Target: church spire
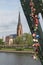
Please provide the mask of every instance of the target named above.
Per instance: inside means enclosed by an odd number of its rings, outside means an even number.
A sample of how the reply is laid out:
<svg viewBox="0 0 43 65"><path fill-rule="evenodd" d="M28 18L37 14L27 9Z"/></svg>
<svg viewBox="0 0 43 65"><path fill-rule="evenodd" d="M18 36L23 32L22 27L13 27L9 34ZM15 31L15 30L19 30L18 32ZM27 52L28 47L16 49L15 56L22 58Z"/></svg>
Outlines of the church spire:
<svg viewBox="0 0 43 65"><path fill-rule="evenodd" d="M18 23L18 26L21 25L20 13L19 11Z"/></svg>
<svg viewBox="0 0 43 65"><path fill-rule="evenodd" d="M20 16L20 11L19 14L18 20L17 31L17 36L21 36L22 34L22 26Z"/></svg>

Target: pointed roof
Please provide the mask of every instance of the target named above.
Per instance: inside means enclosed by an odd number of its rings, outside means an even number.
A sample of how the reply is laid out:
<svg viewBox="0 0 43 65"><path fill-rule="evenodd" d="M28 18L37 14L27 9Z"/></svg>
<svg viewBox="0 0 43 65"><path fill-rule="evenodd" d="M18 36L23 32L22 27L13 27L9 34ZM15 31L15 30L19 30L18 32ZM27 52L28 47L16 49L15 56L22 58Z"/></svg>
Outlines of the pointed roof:
<svg viewBox="0 0 43 65"><path fill-rule="evenodd" d="M22 34L22 26L20 16L20 11L19 14L18 19L17 30L17 36L23 35Z"/></svg>
<svg viewBox="0 0 43 65"><path fill-rule="evenodd" d="M21 25L20 13L19 11L18 23L18 26Z"/></svg>

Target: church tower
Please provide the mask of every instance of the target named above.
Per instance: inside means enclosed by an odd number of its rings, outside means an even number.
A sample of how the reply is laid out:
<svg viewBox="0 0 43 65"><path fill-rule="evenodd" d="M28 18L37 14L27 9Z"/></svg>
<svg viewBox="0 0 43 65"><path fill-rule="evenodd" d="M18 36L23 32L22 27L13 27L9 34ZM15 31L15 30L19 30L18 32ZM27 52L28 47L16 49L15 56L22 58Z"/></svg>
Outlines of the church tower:
<svg viewBox="0 0 43 65"><path fill-rule="evenodd" d="M17 36L22 36L23 32L21 21L20 16L20 11L19 14L18 20L17 31Z"/></svg>

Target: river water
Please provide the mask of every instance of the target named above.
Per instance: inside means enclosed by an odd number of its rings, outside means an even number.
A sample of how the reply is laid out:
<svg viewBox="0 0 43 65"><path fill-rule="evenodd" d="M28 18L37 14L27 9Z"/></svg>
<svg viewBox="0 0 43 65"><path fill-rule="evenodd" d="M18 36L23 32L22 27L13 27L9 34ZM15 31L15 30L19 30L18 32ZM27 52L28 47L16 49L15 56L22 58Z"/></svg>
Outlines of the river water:
<svg viewBox="0 0 43 65"><path fill-rule="evenodd" d="M0 65L41 65L40 60L39 59L35 60L33 59L32 54L22 54L18 53L20 54L14 53L0 53Z"/></svg>

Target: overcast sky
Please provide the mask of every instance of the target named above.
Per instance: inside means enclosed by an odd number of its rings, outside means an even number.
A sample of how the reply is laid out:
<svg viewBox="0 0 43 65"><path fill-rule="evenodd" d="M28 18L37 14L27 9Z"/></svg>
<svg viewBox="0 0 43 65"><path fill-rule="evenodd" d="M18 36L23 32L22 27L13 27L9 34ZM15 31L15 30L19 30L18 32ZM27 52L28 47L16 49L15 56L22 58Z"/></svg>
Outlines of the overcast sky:
<svg viewBox="0 0 43 65"><path fill-rule="evenodd" d="M21 21L23 28L23 33L30 33L30 31L25 17L20 3L20 0L0 0L0 37L5 36L11 34L16 34L18 21L18 15L20 10L21 17ZM40 13L39 15L41 16Z"/></svg>
<svg viewBox="0 0 43 65"><path fill-rule="evenodd" d="M5 36L11 34L16 34L18 21L18 15L20 10L21 17L21 21L23 28L23 32L25 32L29 33L30 32L29 29L26 19L24 15L21 7L20 2L19 0L0 0L0 37Z"/></svg>

